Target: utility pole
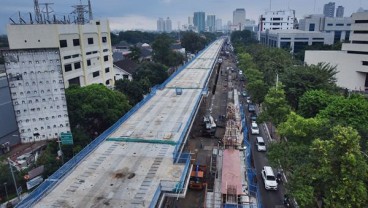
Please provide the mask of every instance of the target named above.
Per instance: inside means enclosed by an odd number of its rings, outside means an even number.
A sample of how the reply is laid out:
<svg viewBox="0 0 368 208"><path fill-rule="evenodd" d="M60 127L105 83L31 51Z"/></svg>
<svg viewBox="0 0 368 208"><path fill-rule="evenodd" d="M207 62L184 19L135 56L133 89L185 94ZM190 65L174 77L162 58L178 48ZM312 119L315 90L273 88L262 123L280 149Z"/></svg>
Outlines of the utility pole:
<svg viewBox="0 0 368 208"><path fill-rule="evenodd" d="M4 184L3 184L5 189L6 195L6 201L8 201L8 196L7 187L7 183L5 181Z"/></svg>
<svg viewBox="0 0 368 208"><path fill-rule="evenodd" d="M20 198L18 189L15 178L13 171L12 165L10 161L10 158L7 158L8 162L11 172L14 184L18 199L20 202Z"/></svg>

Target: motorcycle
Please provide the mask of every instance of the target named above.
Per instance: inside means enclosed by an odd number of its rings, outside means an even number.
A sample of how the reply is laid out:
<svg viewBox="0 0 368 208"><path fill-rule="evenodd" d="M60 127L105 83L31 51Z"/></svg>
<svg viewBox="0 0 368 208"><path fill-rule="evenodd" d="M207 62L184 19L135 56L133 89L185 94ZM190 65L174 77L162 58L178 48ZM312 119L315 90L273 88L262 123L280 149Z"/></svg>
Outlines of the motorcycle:
<svg viewBox="0 0 368 208"><path fill-rule="evenodd" d="M281 172L278 172L276 176L276 181L277 183L281 183L282 181L282 176Z"/></svg>
<svg viewBox="0 0 368 208"><path fill-rule="evenodd" d="M290 200L288 196L288 195L285 194L284 197L283 203L286 208L291 208L291 205Z"/></svg>

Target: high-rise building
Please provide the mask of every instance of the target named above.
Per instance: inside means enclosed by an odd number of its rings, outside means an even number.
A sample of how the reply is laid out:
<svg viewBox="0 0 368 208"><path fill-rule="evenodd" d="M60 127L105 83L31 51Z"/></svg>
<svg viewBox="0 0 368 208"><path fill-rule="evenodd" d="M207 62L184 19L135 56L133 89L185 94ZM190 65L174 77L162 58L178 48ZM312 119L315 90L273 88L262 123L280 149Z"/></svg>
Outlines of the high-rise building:
<svg viewBox="0 0 368 208"><path fill-rule="evenodd" d="M211 32L215 32L216 30L216 19L215 15L207 15L207 23L208 31Z"/></svg>
<svg viewBox="0 0 368 208"><path fill-rule="evenodd" d="M246 12L244 8L237 8L237 9L233 11L233 25L239 28L238 29L238 30L242 30L244 28L246 16Z"/></svg>
<svg viewBox="0 0 368 208"><path fill-rule="evenodd" d="M168 16L167 19L165 21L165 30L164 31L168 33L172 32L172 22Z"/></svg>
<svg viewBox="0 0 368 208"><path fill-rule="evenodd" d="M5 67L9 83L12 101L22 143L26 143L38 141L58 138L62 132L70 132L70 128L66 101L61 56L59 48L36 48L32 49L20 49L4 51L3 54L5 62ZM72 65L80 67L80 62L76 62Z"/></svg>
<svg viewBox="0 0 368 208"><path fill-rule="evenodd" d="M16 23L12 23L7 26L9 49L31 49L58 48L61 59L61 66L63 70L63 78L66 89L72 84L82 86L90 85L94 83L103 84L112 88L114 85L114 75L109 23L108 20L91 20L87 21L83 18L84 10L81 11L77 10L78 18L74 23L64 19L55 19L42 22L31 21L27 22L21 21ZM76 5L80 7L85 5ZM27 19L25 16L23 20ZM42 17L40 20L44 20Z"/></svg>
<svg viewBox="0 0 368 208"><path fill-rule="evenodd" d="M335 2L330 2L324 5L324 9L323 14L327 17L334 17L335 7Z"/></svg>
<svg viewBox="0 0 368 208"><path fill-rule="evenodd" d="M344 7L342 6L338 6L336 10L336 17L344 17Z"/></svg>
<svg viewBox="0 0 368 208"><path fill-rule="evenodd" d="M222 19L216 19L216 31L222 31L223 29L222 23Z"/></svg>
<svg viewBox="0 0 368 208"><path fill-rule="evenodd" d="M205 12L194 12L194 16L193 21L194 25L197 29L198 33L199 32L205 31Z"/></svg>
<svg viewBox="0 0 368 208"><path fill-rule="evenodd" d="M269 11L264 14L260 16L259 27L259 31L271 30L288 29L294 29L295 11L296 10L283 10L281 11Z"/></svg>
<svg viewBox="0 0 368 208"><path fill-rule="evenodd" d="M160 32L164 32L165 30L165 20L163 18L159 18L157 21L157 31Z"/></svg>

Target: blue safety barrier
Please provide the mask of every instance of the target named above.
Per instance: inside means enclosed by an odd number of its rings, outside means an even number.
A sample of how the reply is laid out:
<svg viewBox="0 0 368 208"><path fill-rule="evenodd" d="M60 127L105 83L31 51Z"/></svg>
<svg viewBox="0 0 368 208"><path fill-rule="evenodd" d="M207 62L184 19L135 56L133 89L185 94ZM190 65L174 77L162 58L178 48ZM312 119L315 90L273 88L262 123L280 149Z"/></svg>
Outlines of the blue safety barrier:
<svg viewBox="0 0 368 208"><path fill-rule="evenodd" d="M251 168L252 166L251 160L252 146L249 140L248 135L247 121L246 118L244 111L244 106L240 104L240 109L242 122L243 132L244 137L243 138L243 143L245 147L246 145L246 156L245 161L247 169L246 170L247 177L248 183L248 188L249 192L251 195L256 197L257 201L257 207L259 208L263 208L261 196L259 192L259 189L256 181L257 179L257 173L255 169Z"/></svg>

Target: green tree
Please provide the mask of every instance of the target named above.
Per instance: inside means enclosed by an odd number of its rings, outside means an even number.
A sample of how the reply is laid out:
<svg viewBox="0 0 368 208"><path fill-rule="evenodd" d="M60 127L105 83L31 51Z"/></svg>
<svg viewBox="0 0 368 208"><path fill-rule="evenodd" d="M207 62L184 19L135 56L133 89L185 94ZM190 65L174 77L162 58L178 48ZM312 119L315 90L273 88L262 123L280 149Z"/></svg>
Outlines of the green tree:
<svg viewBox="0 0 368 208"><path fill-rule="evenodd" d="M294 112L290 112L290 113L287 117L286 121L281 123L278 127L278 132L281 137L285 137L288 141L295 142L299 144L303 143L305 144L309 144L316 138L329 138L332 134L330 130L331 125L328 119L318 118L320 117L312 118L304 118Z"/></svg>
<svg viewBox="0 0 368 208"><path fill-rule="evenodd" d="M298 112L298 113L303 116L307 118L315 117L319 112L327 107L337 96L331 94L323 90L310 90L306 92L300 97L299 103Z"/></svg>
<svg viewBox="0 0 368 208"><path fill-rule="evenodd" d="M238 60L239 62L238 66L243 72L247 69L251 69L256 67L254 63L253 62L252 56L248 53L240 53L236 56L238 56Z"/></svg>
<svg viewBox="0 0 368 208"><path fill-rule="evenodd" d="M141 83L141 86L148 87L152 87L154 86L162 83L168 78L167 67L161 64L150 62L144 62L139 65L133 75L133 80L137 81ZM143 92L147 94L149 89L145 88Z"/></svg>
<svg viewBox="0 0 368 208"><path fill-rule="evenodd" d="M157 36L155 40L152 45L153 53L153 57L154 61L167 65L168 60L167 57L169 56L170 52L170 47L173 42L173 40L166 34L162 34L158 36Z"/></svg>
<svg viewBox="0 0 368 208"><path fill-rule="evenodd" d="M241 31L233 31L231 34L231 40L233 44L234 45L238 44L247 45L255 43L257 43L256 38L255 40L256 34L248 30L243 30Z"/></svg>
<svg viewBox="0 0 368 208"><path fill-rule="evenodd" d="M139 48L135 46L134 47L130 47L130 49L131 53L127 55L129 56L128 57L132 60L136 62L138 62L141 55L141 53L140 48Z"/></svg>
<svg viewBox="0 0 368 208"><path fill-rule="evenodd" d="M259 104L263 102L267 93L268 89L267 85L260 79L256 79L258 80L249 81L247 85L247 89L251 97L253 102Z"/></svg>
<svg viewBox="0 0 368 208"><path fill-rule="evenodd" d="M287 103L285 97L285 93L281 86L278 86L278 88L275 87L271 87L268 92L263 103L263 110L260 115L260 120L272 122L275 126L278 126L281 122L285 121L290 111L290 108Z"/></svg>
<svg viewBox="0 0 368 208"><path fill-rule="evenodd" d="M69 118L72 130L78 127L88 134L88 136L93 138L101 133L109 127L128 111L131 107L128 103L127 99L124 95L117 91L113 91L102 85L96 84L85 86L86 87L72 86L66 90L66 94Z"/></svg>
<svg viewBox="0 0 368 208"><path fill-rule="evenodd" d="M300 97L307 91L312 90L324 90L328 92L332 92L337 89L335 84L336 80L335 76L337 72L335 67L333 67L328 64L317 64L319 65L301 66L293 66L286 69L280 76L281 82L285 85L285 89L286 97L288 101L292 108L297 109L299 102Z"/></svg>
<svg viewBox="0 0 368 208"><path fill-rule="evenodd" d="M129 101L129 103L132 107L133 106L143 99L143 94L144 92L142 87L140 83L137 81L132 80L132 81L125 79L123 80L117 80L115 84L115 89L121 92L127 96Z"/></svg>
<svg viewBox="0 0 368 208"><path fill-rule="evenodd" d="M48 143L46 149L42 152L37 161L37 166L45 165L44 166L44 170L43 177L46 178L53 174L56 170L60 168L62 164L62 162L61 158L59 158L57 154L58 148L58 143L55 141L53 141Z"/></svg>
<svg viewBox="0 0 368 208"><path fill-rule="evenodd" d="M161 34L155 38L155 40L152 45L153 53L153 60L160 63L170 67L177 66L183 63L184 57L180 54L171 50L171 44L175 41L166 34Z"/></svg>
<svg viewBox="0 0 368 208"><path fill-rule="evenodd" d="M334 100L323 110L319 112L318 116L322 118L329 119L333 124L348 125L354 127L352 128L358 129L361 127L368 128L368 101L362 96L349 98L345 98L341 96Z"/></svg>
<svg viewBox="0 0 368 208"><path fill-rule="evenodd" d="M311 162L315 168L311 177L313 186L314 184L316 197L321 197L325 207L337 208L350 207L365 207L368 202L367 190L368 166L361 153L359 144L360 138L357 131L350 127L346 127L336 126L333 130L333 138L330 140L324 140L316 139L311 146Z"/></svg>
<svg viewBox="0 0 368 208"><path fill-rule="evenodd" d="M206 43L206 39L205 39L196 33L195 33L191 31L187 32L182 32L181 39L181 44L186 50L187 51L194 54L205 48Z"/></svg>

